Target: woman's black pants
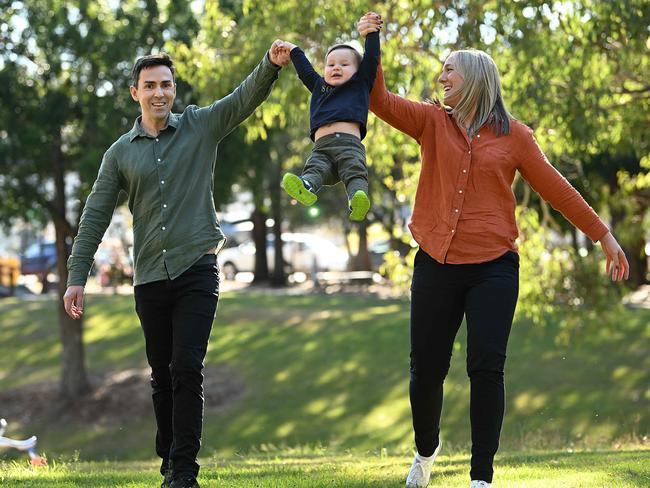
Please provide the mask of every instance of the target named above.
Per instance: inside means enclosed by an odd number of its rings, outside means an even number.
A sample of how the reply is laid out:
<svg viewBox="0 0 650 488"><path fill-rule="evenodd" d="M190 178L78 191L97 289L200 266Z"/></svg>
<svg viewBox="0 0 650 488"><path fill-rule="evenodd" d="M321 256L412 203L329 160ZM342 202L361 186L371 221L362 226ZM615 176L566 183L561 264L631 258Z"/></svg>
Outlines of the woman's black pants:
<svg viewBox="0 0 650 488"><path fill-rule="evenodd" d="M506 348L518 296L519 255L511 250L493 261L476 264L440 264L420 249L416 255L411 290L411 341L410 396L416 447L421 456L431 456L439 442L440 423L443 400L443 384L449 369L454 341L464 315L467 323L467 373L470 379L470 413L472 445L471 478L491 482L493 474L493 460L498 448L505 407L504 367L506 356Z"/></svg>

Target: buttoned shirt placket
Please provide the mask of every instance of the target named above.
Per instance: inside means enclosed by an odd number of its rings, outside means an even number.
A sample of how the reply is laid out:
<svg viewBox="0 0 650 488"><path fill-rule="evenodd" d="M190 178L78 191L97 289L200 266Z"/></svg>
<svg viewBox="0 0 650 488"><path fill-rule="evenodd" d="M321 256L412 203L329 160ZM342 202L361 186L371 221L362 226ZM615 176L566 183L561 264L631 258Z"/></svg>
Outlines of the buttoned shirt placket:
<svg viewBox="0 0 650 488"><path fill-rule="evenodd" d="M166 267L165 259L167 250L166 247L166 234L167 228L166 219L167 215L166 190L169 183L168 165L163 158L163 154L161 139L163 131L170 130L168 125L152 140L154 163L158 177L158 184L161 204L160 213L160 240L162 251L162 257Z"/></svg>
<svg viewBox="0 0 650 488"><path fill-rule="evenodd" d="M446 261L448 251L456 232L459 219L462 212L462 208L464 203L469 180L470 170L472 159L472 141L464 130L458 128L466 142L467 148L463 156L459 166L459 173L457 177L457 182L455 188L455 193L452 201L451 212L448 219L449 223L449 227L448 236L445 241L444 246L444 256ZM476 137L480 137L477 133Z"/></svg>

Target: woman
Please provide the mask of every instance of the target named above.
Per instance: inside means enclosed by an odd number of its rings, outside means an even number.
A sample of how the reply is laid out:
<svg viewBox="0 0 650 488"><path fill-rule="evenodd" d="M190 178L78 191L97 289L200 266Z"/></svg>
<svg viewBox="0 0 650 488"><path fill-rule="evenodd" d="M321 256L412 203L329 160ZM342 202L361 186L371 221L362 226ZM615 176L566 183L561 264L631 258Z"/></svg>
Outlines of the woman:
<svg viewBox="0 0 650 488"><path fill-rule="evenodd" d="M621 247L605 225L574 188L549 163L536 142L531 129L512 118L505 108L498 71L493 60L483 51L463 50L449 54L438 80L444 89L444 103L421 103L408 100L387 91L380 63L370 102L370 110L387 123L417 140L421 147L422 164L411 221L409 227L420 248L416 254L411 289L411 343L410 398L417 453L406 481L407 487L425 487L429 482L433 462L441 447L439 435L444 383L449 367L454 339L464 315L467 323L467 370L471 385L470 412L472 444L471 471L471 488L489 487L493 476L493 460L498 446L505 406L504 369L507 342L518 296L519 258L516 245L515 199L511 189L516 170L548 202L595 242L600 242L607 259L607 271L615 282L628 277L629 266ZM378 14L368 13L360 19L358 30L362 37L381 28L382 20Z"/></svg>

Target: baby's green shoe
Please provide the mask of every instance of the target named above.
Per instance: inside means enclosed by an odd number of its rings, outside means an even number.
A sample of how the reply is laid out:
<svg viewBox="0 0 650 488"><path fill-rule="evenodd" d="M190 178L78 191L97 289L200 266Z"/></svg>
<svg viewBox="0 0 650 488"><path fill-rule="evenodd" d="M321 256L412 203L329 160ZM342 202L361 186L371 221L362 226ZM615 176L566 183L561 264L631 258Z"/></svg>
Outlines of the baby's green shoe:
<svg viewBox="0 0 650 488"><path fill-rule="evenodd" d="M307 187L306 183L303 179L296 175L291 173L286 173L283 177L282 186L287 193L293 198L304 205L309 206L313 205L317 200L317 195Z"/></svg>
<svg viewBox="0 0 650 488"><path fill-rule="evenodd" d="M370 207L370 202L368 197L364 191L358 189L355 193L350 200L349 204L351 212L349 218L353 221L361 221L365 218L368 211Z"/></svg>

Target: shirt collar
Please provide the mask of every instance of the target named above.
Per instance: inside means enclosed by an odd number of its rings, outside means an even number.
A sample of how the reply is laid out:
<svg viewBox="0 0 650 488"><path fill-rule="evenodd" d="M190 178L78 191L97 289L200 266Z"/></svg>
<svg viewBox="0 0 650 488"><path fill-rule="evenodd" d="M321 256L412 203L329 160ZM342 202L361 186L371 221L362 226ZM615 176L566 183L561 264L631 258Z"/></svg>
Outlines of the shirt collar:
<svg viewBox="0 0 650 488"><path fill-rule="evenodd" d="M129 133L129 141L131 142L138 137L148 137L147 133L144 130L141 125L142 116L140 114L136 119L132 128ZM168 117L167 124L163 130L165 130L169 127L176 129L178 128L179 120L179 116L171 112Z"/></svg>

